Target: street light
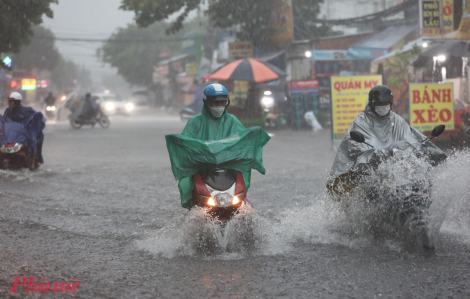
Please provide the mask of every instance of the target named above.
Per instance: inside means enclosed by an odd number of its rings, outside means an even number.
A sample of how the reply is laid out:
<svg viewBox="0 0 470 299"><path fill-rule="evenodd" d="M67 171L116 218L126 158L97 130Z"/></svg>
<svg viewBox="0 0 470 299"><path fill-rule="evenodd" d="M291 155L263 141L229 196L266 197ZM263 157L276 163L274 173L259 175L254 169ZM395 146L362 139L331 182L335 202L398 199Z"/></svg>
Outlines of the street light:
<svg viewBox="0 0 470 299"><path fill-rule="evenodd" d="M305 54L306 57L309 58L313 55L312 54L311 51L306 51Z"/></svg>
<svg viewBox="0 0 470 299"><path fill-rule="evenodd" d="M428 45L425 41L422 45L423 48L427 48L428 46Z"/></svg>

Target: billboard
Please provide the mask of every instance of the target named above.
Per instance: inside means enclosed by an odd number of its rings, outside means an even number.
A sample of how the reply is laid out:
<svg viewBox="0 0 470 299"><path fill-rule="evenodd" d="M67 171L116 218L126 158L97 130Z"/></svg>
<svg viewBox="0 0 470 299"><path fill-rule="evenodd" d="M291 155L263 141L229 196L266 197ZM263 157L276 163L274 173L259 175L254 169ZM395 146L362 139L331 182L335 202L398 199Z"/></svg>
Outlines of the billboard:
<svg viewBox="0 0 470 299"><path fill-rule="evenodd" d="M293 80L289 82L289 90L293 93L303 93L314 92L318 92L319 87L319 83L317 79L310 79L308 80Z"/></svg>
<svg viewBox="0 0 470 299"><path fill-rule="evenodd" d="M421 16L421 23L422 35L426 35L430 36L435 35L441 35L441 6L439 0L421 0L420 10Z"/></svg>
<svg viewBox="0 0 470 299"><path fill-rule="evenodd" d="M35 90L37 85L37 83L36 79L31 79L27 78L29 79L22 79L21 84L21 89L24 90Z"/></svg>
<svg viewBox="0 0 470 299"><path fill-rule="evenodd" d="M338 77L331 77L332 111L332 122L333 126L332 133L333 140L341 140L351 125L353 121L364 109L368 98L368 94L371 88L382 83L382 75L376 75L372 76L360 76Z"/></svg>
<svg viewBox="0 0 470 299"><path fill-rule="evenodd" d="M229 58L246 58L253 57L253 47L252 42L248 41L243 41L239 42L232 42L228 43L228 50Z"/></svg>
<svg viewBox="0 0 470 299"><path fill-rule="evenodd" d="M442 124L445 125L447 130L454 130L454 106L453 83L444 83L442 84L410 84L410 125L421 132L432 130L435 126Z"/></svg>

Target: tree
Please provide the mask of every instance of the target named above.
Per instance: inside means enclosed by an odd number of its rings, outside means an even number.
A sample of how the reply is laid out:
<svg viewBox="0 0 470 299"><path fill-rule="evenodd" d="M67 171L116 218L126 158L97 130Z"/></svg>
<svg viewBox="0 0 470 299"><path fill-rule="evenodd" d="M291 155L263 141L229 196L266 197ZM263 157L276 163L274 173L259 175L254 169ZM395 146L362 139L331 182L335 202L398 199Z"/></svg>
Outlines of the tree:
<svg viewBox="0 0 470 299"><path fill-rule="evenodd" d="M59 91L69 90L78 85L84 90L90 90L92 83L90 72L87 70L78 66L73 62L65 59L60 56L58 60L57 65L52 71L51 77L52 81L55 85Z"/></svg>
<svg viewBox="0 0 470 299"><path fill-rule="evenodd" d="M175 33L183 28L183 23L190 12L198 8L199 6L204 0L123 0L120 9L135 12L135 19L137 24L141 27L147 27L153 23L167 19L171 15L185 8L177 18L167 30L167 33Z"/></svg>
<svg viewBox="0 0 470 299"><path fill-rule="evenodd" d="M42 15L45 14L48 18L53 18L53 13L50 7L50 3L57 3L59 0L42 0L38 1L22 0L0 0L0 11L2 12L2 16L0 19L0 53L11 52L15 53L19 52L22 46L29 43L33 33L32 26L42 23Z"/></svg>
<svg viewBox="0 0 470 299"><path fill-rule="evenodd" d="M395 55L391 58L386 60L384 78L385 83L390 87L394 95L394 110L400 115L407 111L408 111L409 93L409 84L412 79L409 71L411 67L410 62L411 58L421 53L421 49L418 45L414 45L410 51L404 52L397 51Z"/></svg>
<svg viewBox="0 0 470 299"><path fill-rule="evenodd" d="M134 25L130 25L126 28L121 28L109 38L102 48L98 49L97 53L101 61L117 68L119 74L131 85L146 86L150 86L152 83L153 66L161 60L159 53L168 49L173 53L178 53L181 49L182 44L180 39L185 34L198 26L197 21L191 21L186 27L175 34L172 41L167 41L166 30L170 27L168 23L162 22L158 22L146 28L141 28ZM134 42L127 42L130 40Z"/></svg>
<svg viewBox="0 0 470 299"><path fill-rule="evenodd" d="M320 4L324 2L324 0L293 0L293 7L294 29L294 36L296 40L309 39L314 39L320 37L335 35L342 33L337 31L332 30L331 26L324 25L320 25L312 21L312 19L316 19L320 11Z"/></svg>
<svg viewBox="0 0 470 299"><path fill-rule="evenodd" d="M121 28L109 38L102 48L98 49L97 53L102 62L108 63L112 66L117 68L119 74L128 82L132 85L146 86L151 84L152 80L153 65L158 61L158 46L156 42L150 43L145 41L154 40L155 36L152 31L157 28L146 29L142 29L134 25L130 25L126 28ZM129 40L142 40L142 42L138 42L124 43L120 41Z"/></svg>
<svg viewBox="0 0 470 299"><path fill-rule="evenodd" d="M34 37L29 45L22 47L20 52L13 57L14 65L15 69L22 69L30 71L35 68L39 70L47 69L51 70L56 67L61 56L57 49L54 45L55 41L55 36L50 30L40 26L34 26L33 31Z"/></svg>
<svg viewBox="0 0 470 299"><path fill-rule="evenodd" d="M270 38L274 31L271 20L274 8L280 0L259 0L255 1L251 0L219 0L215 1L209 1L209 5L206 13L209 17L212 26L220 28L226 28L236 31L238 40L247 40L252 41L255 47L271 46ZM180 12L180 14L167 30L167 33L175 33L183 28L183 23L191 11L197 9L205 0L123 0L120 9L134 11L136 23L140 26L145 27L157 21L167 19L170 15ZM311 38L328 35L334 33L329 26L320 26L308 20L316 18L319 12L319 5L324 0L292 0L294 14L295 38ZM299 29L299 34L295 31Z"/></svg>

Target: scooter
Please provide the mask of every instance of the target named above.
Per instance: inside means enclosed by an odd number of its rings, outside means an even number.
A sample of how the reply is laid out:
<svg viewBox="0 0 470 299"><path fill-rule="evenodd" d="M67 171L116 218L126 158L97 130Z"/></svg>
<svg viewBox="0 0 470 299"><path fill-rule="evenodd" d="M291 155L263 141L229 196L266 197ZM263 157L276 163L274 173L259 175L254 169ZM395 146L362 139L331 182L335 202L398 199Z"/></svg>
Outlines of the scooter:
<svg viewBox="0 0 470 299"><path fill-rule="evenodd" d="M0 163L2 169L14 169L31 168L31 157L28 153L25 145L18 143L6 143L0 147L0 157L1 165ZM36 160L34 167L35 170L39 167L39 163Z"/></svg>
<svg viewBox="0 0 470 299"><path fill-rule="evenodd" d="M103 128L109 128L110 124L110 121L107 115L105 115L100 108L98 112L97 112L96 116L90 118L86 118L73 114L69 115L69 118L71 126L76 129L80 129L83 125L90 125L93 127L98 123Z"/></svg>
<svg viewBox="0 0 470 299"><path fill-rule="evenodd" d="M243 205L250 204L246 197L246 188L244 178L242 173L232 169L217 169L219 170L202 171L193 176L194 187L193 190L193 204L196 206L207 208L210 215L215 218L222 221L228 221L234 216Z"/></svg>
<svg viewBox="0 0 470 299"><path fill-rule="evenodd" d="M430 137L418 144L412 144L406 141L398 141L380 151L380 155L373 151L368 151L359 157L351 172L351 177L358 182L363 178L363 183L366 187L366 196L371 203L383 200L386 205L387 215L393 223L397 223L409 233L419 238L425 249L434 249L434 242L428 230L428 210L432 202L432 186L428 172L431 165L427 163L418 162L414 159L425 157L426 151L422 144L440 135L445 129L445 125L440 125L433 130ZM365 142L365 138L362 133L355 131L350 132L351 139L357 142L366 144L373 149L373 146ZM378 169L378 165L387 159L391 159L396 172L390 171L386 168L376 171L370 169Z"/></svg>

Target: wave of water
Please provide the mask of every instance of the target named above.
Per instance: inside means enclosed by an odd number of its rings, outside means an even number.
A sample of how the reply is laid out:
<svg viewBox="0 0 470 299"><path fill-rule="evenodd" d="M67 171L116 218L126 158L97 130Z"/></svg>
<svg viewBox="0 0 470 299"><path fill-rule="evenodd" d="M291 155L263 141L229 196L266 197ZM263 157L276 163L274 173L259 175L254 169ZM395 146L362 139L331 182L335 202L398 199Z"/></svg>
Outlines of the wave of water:
<svg viewBox="0 0 470 299"><path fill-rule="evenodd" d="M137 248L170 258L176 256L198 256L228 259L241 258L251 255L266 255L281 254L295 249L295 243L326 244L339 244L352 247L359 247L377 244L391 250L402 251L406 241L393 224L383 220L389 211L379 204L371 204L361 192L344 196L340 202L334 201L324 192L316 196L312 195L308 206L302 207L288 208L276 214L271 211L260 213L247 206L223 228L220 222L209 217L203 209L197 208L191 210L188 214L178 217L146 239L137 241ZM466 150L452 153L446 162L430 171L432 183L432 204L429 210L429 227L437 239L442 232L466 236L470 236L470 169L470 151ZM382 165L395 174L397 182L403 179L417 167L416 163L425 163L414 159L413 163L401 165L396 161L391 161Z"/></svg>

